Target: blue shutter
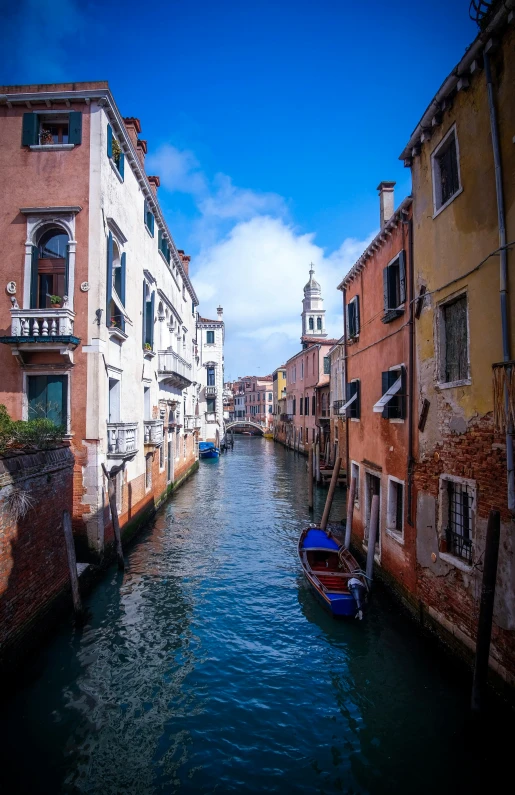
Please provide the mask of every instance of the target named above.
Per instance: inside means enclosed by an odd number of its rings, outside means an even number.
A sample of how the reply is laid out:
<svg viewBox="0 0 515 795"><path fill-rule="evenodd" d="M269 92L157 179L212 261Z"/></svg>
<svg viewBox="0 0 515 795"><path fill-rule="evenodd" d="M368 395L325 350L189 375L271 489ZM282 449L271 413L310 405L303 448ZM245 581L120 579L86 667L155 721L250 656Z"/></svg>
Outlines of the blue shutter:
<svg viewBox="0 0 515 795"><path fill-rule="evenodd" d="M112 289L113 261L113 240L112 233L109 232L107 248L107 263L106 286L106 322L107 326L110 326L111 320L111 311Z"/></svg>
<svg viewBox="0 0 515 795"><path fill-rule="evenodd" d="M158 231L158 248L163 254L163 246L162 231L160 228Z"/></svg>
<svg viewBox="0 0 515 795"><path fill-rule="evenodd" d="M107 127L107 154L108 158L112 158L113 156L112 141L112 128L110 124L108 124Z"/></svg>
<svg viewBox="0 0 515 795"><path fill-rule="evenodd" d="M399 255L399 283L400 305L406 301L406 274L405 253L403 249Z"/></svg>
<svg viewBox="0 0 515 795"><path fill-rule="evenodd" d="M37 246L33 245L32 247L31 266L30 295L30 308L37 308L38 296L38 262L39 254Z"/></svg>
<svg viewBox="0 0 515 795"><path fill-rule="evenodd" d="M144 222L148 227L148 204L146 198L144 201Z"/></svg>
<svg viewBox="0 0 515 795"><path fill-rule="evenodd" d="M120 274L120 293L119 297L125 309L126 295L126 254L124 251L121 255ZM125 330L125 318L122 314L120 321L120 326L123 332Z"/></svg>
<svg viewBox="0 0 515 795"><path fill-rule="evenodd" d="M154 235L154 223L155 221L153 213L151 211L150 216L150 230L153 237Z"/></svg>
<svg viewBox="0 0 515 795"><path fill-rule="evenodd" d="M155 292L153 291L151 295L150 309L151 313L150 336L150 344L153 351L154 348L154 322L155 300Z"/></svg>
<svg viewBox="0 0 515 795"><path fill-rule="evenodd" d="M37 114L28 112L23 114L22 129L22 146L36 145L38 143L39 123L39 118Z"/></svg>
<svg viewBox="0 0 515 795"><path fill-rule="evenodd" d="M119 156L118 165L118 169L119 173L122 178L123 181L124 177L124 161L125 157L123 152L121 152Z"/></svg>
<svg viewBox="0 0 515 795"><path fill-rule="evenodd" d="M82 112L72 111L69 114L69 135L68 139L70 144L81 144L82 140Z"/></svg>

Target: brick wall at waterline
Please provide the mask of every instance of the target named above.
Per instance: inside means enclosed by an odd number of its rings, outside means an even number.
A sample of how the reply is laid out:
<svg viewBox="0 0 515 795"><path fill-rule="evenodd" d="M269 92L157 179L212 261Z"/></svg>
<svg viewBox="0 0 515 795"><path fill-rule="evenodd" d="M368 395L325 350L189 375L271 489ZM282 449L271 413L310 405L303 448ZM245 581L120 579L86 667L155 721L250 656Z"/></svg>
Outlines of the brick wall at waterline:
<svg viewBox="0 0 515 795"><path fill-rule="evenodd" d="M62 525L63 510L72 510L73 455L67 447L0 458L0 648L4 649L23 636L35 618L40 615L69 584L69 576L65 543ZM17 521L13 520L12 496L15 489L30 496L30 506L25 516Z"/></svg>

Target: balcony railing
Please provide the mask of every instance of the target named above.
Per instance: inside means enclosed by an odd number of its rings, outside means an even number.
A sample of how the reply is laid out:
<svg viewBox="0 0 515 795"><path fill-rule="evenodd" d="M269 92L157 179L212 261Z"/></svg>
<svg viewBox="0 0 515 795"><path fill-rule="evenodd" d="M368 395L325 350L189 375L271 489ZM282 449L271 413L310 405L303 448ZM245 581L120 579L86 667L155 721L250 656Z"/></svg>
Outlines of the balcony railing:
<svg viewBox="0 0 515 795"><path fill-rule="evenodd" d="M283 422L292 422L293 420L293 415L291 414L286 414L284 413L280 415L280 420Z"/></svg>
<svg viewBox="0 0 515 795"><path fill-rule="evenodd" d="M218 387L209 385L205 387L205 392L206 396L212 397L217 395L217 388Z"/></svg>
<svg viewBox="0 0 515 795"><path fill-rule="evenodd" d="M128 458L134 456L137 450L138 422L129 423L118 422L107 424L108 450L108 457Z"/></svg>
<svg viewBox="0 0 515 795"><path fill-rule="evenodd" d="M192 383L192 365L185 360L173 351L160 351L158 354L158 372L161 381L168 381L180 388L185 388Z"/></svg>
<svg viewBox="0 0 515 795"><path fill-rule="evenodd" d="M144 420L144 445L152 445L157 447L163 442L163 422L160 420Z"/></svg>
<svg viewBox="0 0 515 795"><path fill-rule="evenodd" d="M493 364L493 392L494 414L494 422L496 429L505 434L509 428L515 428L515 361L508 361Z"/></svg>
<svg viewBox="0 0 515 795"><path fill-rule="evenodd" d="M201 416L187 415L185 418L184 425L185 429L191 431L201 428Z"/></svg>
<svg viewBox="0 0 515 795"><path fill-rule="evenodd" d="M345 405L346 401L344 400L337 400L333 402L333 413L335 414L339 414L341 408Z"/></svg>
<svg viewBox="0 0 515 795"><path fill-rule="evenodd" d="M70 308L42 309L17 309L11 309L11 335L15 337L42 338L72 336L75 313Z"/></svg>

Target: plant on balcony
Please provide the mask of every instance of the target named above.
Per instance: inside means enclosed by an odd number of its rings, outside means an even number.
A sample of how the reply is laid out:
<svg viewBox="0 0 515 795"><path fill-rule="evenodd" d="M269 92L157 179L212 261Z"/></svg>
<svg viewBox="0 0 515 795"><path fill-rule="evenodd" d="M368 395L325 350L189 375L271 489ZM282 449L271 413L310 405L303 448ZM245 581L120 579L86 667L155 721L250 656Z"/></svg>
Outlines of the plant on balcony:
<svg viewBox="0 0 515 795"><path fill-rule="evenodd" d="M147 342L146 344L145 342L144 349L146 351L151 351L152 349L152 348L151 344Z"/></svg>
<svg viewBox="0 0 515 795"><path fill-rule="evenodd" d="M10 417L5 406L0 403L0 454L4 453L11 449L47 449L55 446L62 441L66 431L65 427L56 423L44 416L26 421L21 420L13 421Z"/></svg>
<svg viewBox="0 0 515 795"><path fill-rule="evenodd" d="M53 308L57 308L61 307L62 303L62 299L60 296L56 295L50 295L50 302Z"/></svg>
<svg viewBox="0 0 515 795"><path fill-rule="evenodd" d="M120 158L122 151L121 147L118 141L113 137L111 145L112 145L112 156L115 163L119 168Z"/></svg>

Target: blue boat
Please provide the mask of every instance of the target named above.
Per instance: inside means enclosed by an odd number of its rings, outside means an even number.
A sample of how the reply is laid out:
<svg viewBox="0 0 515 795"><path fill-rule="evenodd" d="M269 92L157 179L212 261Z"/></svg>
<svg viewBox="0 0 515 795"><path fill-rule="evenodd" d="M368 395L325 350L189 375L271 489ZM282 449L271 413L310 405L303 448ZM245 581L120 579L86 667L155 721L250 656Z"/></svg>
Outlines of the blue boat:
<svg viewBox="0 0 515 795"><path fill-rule="evenodd" d="M367 579L349 550L335 540L330 530L323 530L314 526L304 529L298 542L298 553L305 577L317 598L334 617L356 617L361 619L368 595Z"/></svg>
<svg viewBox="0 0 515 795"><path fill-rule="evenodd" d="M199 444L199 452L200 458L205 459L214 458L218 458L220 454L220 450L216 447L214 443L210 442L205 442L201 441Z"/></svg>

